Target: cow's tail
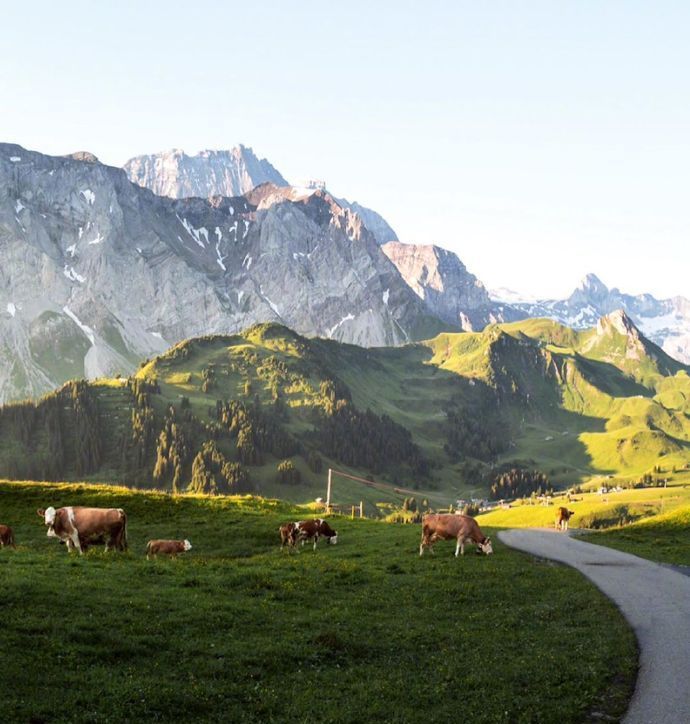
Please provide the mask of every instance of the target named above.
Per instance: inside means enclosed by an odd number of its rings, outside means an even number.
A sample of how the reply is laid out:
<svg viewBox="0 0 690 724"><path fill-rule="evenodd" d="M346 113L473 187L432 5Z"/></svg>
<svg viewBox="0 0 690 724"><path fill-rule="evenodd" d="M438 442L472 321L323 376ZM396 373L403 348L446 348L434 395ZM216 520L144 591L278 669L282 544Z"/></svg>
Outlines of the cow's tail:
<svg viewBox="0 0 690 724"><path fill-rule="evenodd" d="M120 534L120 538L119 545L120 550L124 551L128 550L127 523L127 517L125 512L123 509L119 509L122 521L122 529Z"/></svg>

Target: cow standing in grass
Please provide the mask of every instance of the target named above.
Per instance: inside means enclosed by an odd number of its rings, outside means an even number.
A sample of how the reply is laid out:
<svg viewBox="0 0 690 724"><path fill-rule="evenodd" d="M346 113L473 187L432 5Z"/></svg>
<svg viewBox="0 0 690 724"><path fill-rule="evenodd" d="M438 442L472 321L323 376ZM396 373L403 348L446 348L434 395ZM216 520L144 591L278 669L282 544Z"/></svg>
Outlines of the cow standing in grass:
<svg viewBox="0 0 690 724"><path fill-rule="evenodd" d="M293 548L299 542L303 544L310 540L314 540L313 547L315 552L319 538L325 538L329 544L337 544L337 531L333 530L324 519L310 519L286 524L280 527L281 543L281 547L286 544Z"/></svg>
<svg viewBox="0 0 690 724"><path fill-rule="evenodd" d="M0 547L9 547L16 548L14 534L12 528L6 525L0 524Z"/></svg>
<svg viewBox="0 0 690 724"><path fill-rule="evenodd" d="M568 530L569 522L570 517L574 515L574 511L570 511L565 507L559 507L557 513L555 521L555 527L557 530L566 531Z"/></svg>
<svg viewBox="0 0 690 724"><path fill-rule="evenodd" d="M47 528L47 536L58 538L67 545L69 551L76 549L82 554L88 545L105 542L105 551L114 548L120 551L127 550L127 519L124 510L109 508L94 508L70 506L56 509L52 506L46 509L40 509L36 512L44 521Z"/></svg>
<svg viewBox="0 0 690 724"><path fill-rule="evenodd" d="M174 558L179 554L191 550L192 546L189 540L152 540L148 541L146 550L147 552L147 561L151 556L155 558L158 554L167 555Z"/></svg>
<svg viewBox="0 0 690 724"><path fill-rule="evenodd" d="M297 540L298 529L297 528L297 523L290 522L280 526L279 531L281 542L281 551L287 545L289 549L295 547Z"/></svg>
<svg viewBox="0 0 690 724"><path fill-rule="evenodd" d="M469 516L453 514L428 514L423 517L422 526L422 535L420 547L420 557L426 548L433 552L433 546L436 541L456 539L456 545L455 556L464 555L464 545L469 542L476 544L478 553L484 552L487 556L493 552L491 540L483 534L475 520Z"/></svg>

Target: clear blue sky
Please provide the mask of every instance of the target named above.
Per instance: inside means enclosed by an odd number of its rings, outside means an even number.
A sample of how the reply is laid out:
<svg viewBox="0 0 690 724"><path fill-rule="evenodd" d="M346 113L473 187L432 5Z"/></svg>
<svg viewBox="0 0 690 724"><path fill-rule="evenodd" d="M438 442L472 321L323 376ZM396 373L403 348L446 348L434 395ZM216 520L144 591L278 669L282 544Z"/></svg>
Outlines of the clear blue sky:
<svg viewBox="0 0 690 724"><path fill-rule="evenodd" d="M614 1L374 2L236 2L81 2L65 1L4 4L0 46L0 139L52 154L88 149L105 162L120 165L133 155L178 147L190 152L245 143L270 160L289 180L309 176L325 179L332 191L380 210L404 241L433 242L454 250L488 286L508 286L533 295L564 295L590 270L624 291L689 295L690 182L690 2Z"/></svg>

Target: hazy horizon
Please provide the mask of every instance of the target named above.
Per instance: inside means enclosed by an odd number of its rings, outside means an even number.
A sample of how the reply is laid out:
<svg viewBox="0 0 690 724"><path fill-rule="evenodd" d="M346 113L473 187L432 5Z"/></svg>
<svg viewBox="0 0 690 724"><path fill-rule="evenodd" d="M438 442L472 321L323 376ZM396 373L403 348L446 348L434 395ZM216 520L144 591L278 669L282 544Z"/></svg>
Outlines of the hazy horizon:
<svg viewBox="0 0 690 724"><path fill-rule="evenodd" d="M0 50L0 87L6 102L0 122L0 139L53 155L88 149L105 163L120 166L132 156L180 147L191 154L205 148L224 149L243 142L292 181L307 177L323 178L332 192L381 212L404 242L435 243L454 252L488 288L507 287L530 297L564 297L588 272L629 294L690 295L686 278L690 216L687 194L690 158L687 130L690 106L686 73L690 52L683 34L690 18L690 7L667 2L659 5L532 2L528 5L430 2L422 12L415 3L350 3L347 15L308 1L291 8L270 1L258 8L198 2L193 13L204 32L195 32L185 4L170 2L104 4L39 2L7 11L7 32Z"/></svg>

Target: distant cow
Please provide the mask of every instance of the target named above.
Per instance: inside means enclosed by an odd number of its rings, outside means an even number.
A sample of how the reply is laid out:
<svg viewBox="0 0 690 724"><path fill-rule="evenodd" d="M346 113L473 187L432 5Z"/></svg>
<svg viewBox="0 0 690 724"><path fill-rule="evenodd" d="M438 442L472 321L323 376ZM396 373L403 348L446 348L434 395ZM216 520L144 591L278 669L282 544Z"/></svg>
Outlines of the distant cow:
<svg viewBox="0 0 690 724"><path fill-rule="evenodd" d="M564 531L568 530L569 522L570 517L574 515L574 511L570 511L565 507L559 507L557 513L555 520L555 529Z"/></svg>
<svg viewBox="0 0 690 724"><path fill-rule="evenodd" d="M181 553L191 550L192 546L189 540L149 540L146 547L148 561L151 556L155 557L159 554L175 557Z"/></svg>
<svg viewBox="0 0 690 724"><path fill-rule="evenodd" d="M422 535L420 547L420 557L426 547L433 552L433 546L436 541L456 539L457 543L455 553L456 558L459 552L464 556L464 544L468 541L476 544L478 553L482 552L488 555L493 552L491 541L488 537L484 536L475 520L469 516L453 514L428 514L423 517L422 526Z"/></svg>
<svg viewBox="0 0 690 724"><path fill-rule="evenodd" d="M40 509L36 512L43 520L48 529L47 537L55 537L66 543L68 550L77 549L81 555L89 545L105 542L105 551L114 548L121 551L127 550L127 520L125 512L121 509L76 507L69 506L56 509L52 506L46 509Z"/></svg>
<svg viewBox="0 0 690 724"><path fill-rule="evenodd" d="M326 538L329 544L337 544L337 531L333 530L325 520L321 519L311 519L296 522L294 523L292 546L296 545L297 542L301 542L303 546L305 542L314 539L313 549L316 550L317 545L319 538Z"/></svg>
<svg viewBox="0 0 690 724"><path fill-rule="evenodd" d="M12 528L6 525L0 524L0 547L9 547L16 548L14 534Z"/></svg>
<svg viewBox="0 0 690 724"><path fill-rule="evenodd" d="M281 550L287 545L290 549L296 545L298 532L297 523L290 522L280 526L279 531L281 542Z"/></svg>

